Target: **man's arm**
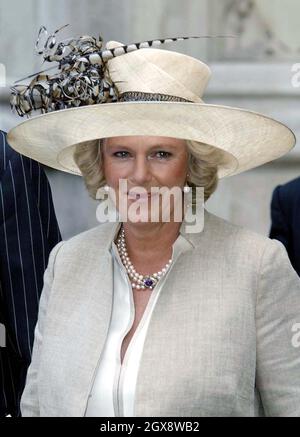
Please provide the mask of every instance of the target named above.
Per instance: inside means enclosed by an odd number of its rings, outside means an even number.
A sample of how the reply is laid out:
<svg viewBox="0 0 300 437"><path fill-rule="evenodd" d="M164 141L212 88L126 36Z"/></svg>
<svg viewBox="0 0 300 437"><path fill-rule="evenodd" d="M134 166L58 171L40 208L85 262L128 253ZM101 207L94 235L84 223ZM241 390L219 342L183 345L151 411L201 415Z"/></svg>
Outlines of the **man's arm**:
<svg viewBox="0 0 300 437"><path fill-rule="evenodd" d="M5 136L1 131L0 140L0 280L2 288L0 299L1 315L6 328L7 336L7 343L6 348L0 348L0 415L10 414L19 416L20 408L19 403L24 386L27 369L31 360L34 329L37 319L40 294L43 287L43 274L46 268L50 251L61 239L52 201L50 186L43 170L39 164L19 154L8 146Z"/></svg>

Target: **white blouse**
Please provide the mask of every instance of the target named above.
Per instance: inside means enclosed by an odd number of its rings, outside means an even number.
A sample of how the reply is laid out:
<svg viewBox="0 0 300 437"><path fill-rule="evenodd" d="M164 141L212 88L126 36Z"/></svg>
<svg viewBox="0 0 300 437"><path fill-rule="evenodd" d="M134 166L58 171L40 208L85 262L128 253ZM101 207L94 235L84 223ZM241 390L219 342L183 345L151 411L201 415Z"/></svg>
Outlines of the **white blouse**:
<svg viewBox="0 0 300 437"><path fill-rule="evenodd" d="M113 257L113 300L112 311L109 329L104 347L100 356L97 369L88 402L85 417L134 417L134 404L135 390L139 366L147 331L151 316L159 295L170 271L178 256L190 247L191 243L180 233L172 247L172 263L166 274L160 278L151 295L143 315L126 351L123 361L121 366L121 346L124 338L131 328L135 317L135 311L131 285L125 268L121 260L116 246L113 241L110 251Z"/></svg>

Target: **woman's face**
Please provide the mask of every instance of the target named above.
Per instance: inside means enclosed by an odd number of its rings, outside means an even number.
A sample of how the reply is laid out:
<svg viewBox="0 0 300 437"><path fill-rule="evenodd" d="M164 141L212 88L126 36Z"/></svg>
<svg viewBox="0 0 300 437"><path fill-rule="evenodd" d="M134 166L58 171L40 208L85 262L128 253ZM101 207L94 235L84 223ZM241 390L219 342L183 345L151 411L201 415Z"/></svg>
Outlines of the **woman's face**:
<svg viewBox="0 0 300 437"><path fill-rule="evenodd" d="M150 194L154 187L160 188L165 187L169 188L176 187L181 190L185 183L186 179L188 164L188 154L185 140L171 138L167 137L145 136L122 136L110 138L104 140L102 151L104 175L108 185L115 191L116 199L116 205L119 211L126 200L127 212L133 202L139 203L142 206L148 205L148 213L154 204L154 196L130 196L135 191L144 192L143 188ZM123 193L119 192L120 179L125 179L127 183L127 191ZM169 201L171 214L174 209L174 199L171 195L171 201ZM163 206L160 199L159 207L160 219ZM148 220L142 221L149 221L149 214L147 214Z"/></svg>

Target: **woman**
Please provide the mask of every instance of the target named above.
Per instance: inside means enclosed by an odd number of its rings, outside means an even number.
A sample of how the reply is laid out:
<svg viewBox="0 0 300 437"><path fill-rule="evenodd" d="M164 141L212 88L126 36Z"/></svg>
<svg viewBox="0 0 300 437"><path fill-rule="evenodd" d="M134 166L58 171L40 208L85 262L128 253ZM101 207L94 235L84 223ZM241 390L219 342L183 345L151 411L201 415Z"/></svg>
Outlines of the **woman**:
<svg viewBox="0 0 300 437"><path fill-rule="evenodd" d="M175 221L176 209L181 208L178 196L170 199L170 220L163 220L164 200L155 203L153 188L179 188L182 197L189 187L204 187L205 200L214 192L219 177L236 174L281 156L292 148L296 139L287 127L265 116L240 109L204 104L201 98L210 75L209 68L198 60L175 52L121 45L111 41L104 52L88 51L84 61L61 64L61 78L71 77L65 65L92 81L89 68L101 65L105 74L95 96L112 96L110 100L96 101L84 94L78 107L59 111L70 103L63 92L55 102L59 88L49 79L52 100L43 99L42 109L53 112L29 120L13 129L8 136L12 146L55 168L76 173L80 168L90 195L97 197L99 188L116 195L112 198L120 215L116 222L107 222L59 244L53 249L45 275L35 339L33 356L22 401L22 416L300 416L300 357L293 336L300 319L300 283L281 244L225 221L205 211L203 232L187 232L186 219L188 208L184 207L182 221ZM137 213L122 219L134 204L148 206L142 218ZM26 99L18 94L19 109L26 108ZM160 219L151 222L149 212L154 208ZM121 181L126 181L128 190L119 190ZM83 83L81 75L72 90ZM146 190L136 197L137 188Z"/></svg>

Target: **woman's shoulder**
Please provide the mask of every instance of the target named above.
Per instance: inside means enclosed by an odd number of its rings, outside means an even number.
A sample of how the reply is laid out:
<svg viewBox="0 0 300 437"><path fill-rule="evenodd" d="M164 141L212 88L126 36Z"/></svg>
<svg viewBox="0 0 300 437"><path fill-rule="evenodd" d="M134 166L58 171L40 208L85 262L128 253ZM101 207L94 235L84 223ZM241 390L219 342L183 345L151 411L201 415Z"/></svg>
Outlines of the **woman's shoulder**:
<svg viewBox="0 0 300 437"><path fill-rule="evenodd" d="M60 253L63 253L65 255L68 253L76 253L78 252L83 254L90 250L94 247L101 250L101 248L106 248L112 240L117 227L118 223L107 222L101 224L97 226L82 232L74 236L67 240L63 240L60 244Z"/></svg>
<svg viewBox="0 0 300 437"><path fill-rule="evenodd" d="M231 247L237 246L239 250L246 249L258 253L265 250L268 247L273 247L284 246L279 241L270 239L268 236L264 235L240 225L231 222L225 219L206 211L205 217L206 223L205 225L208 227L209 233L215 241Z"/></svg>

